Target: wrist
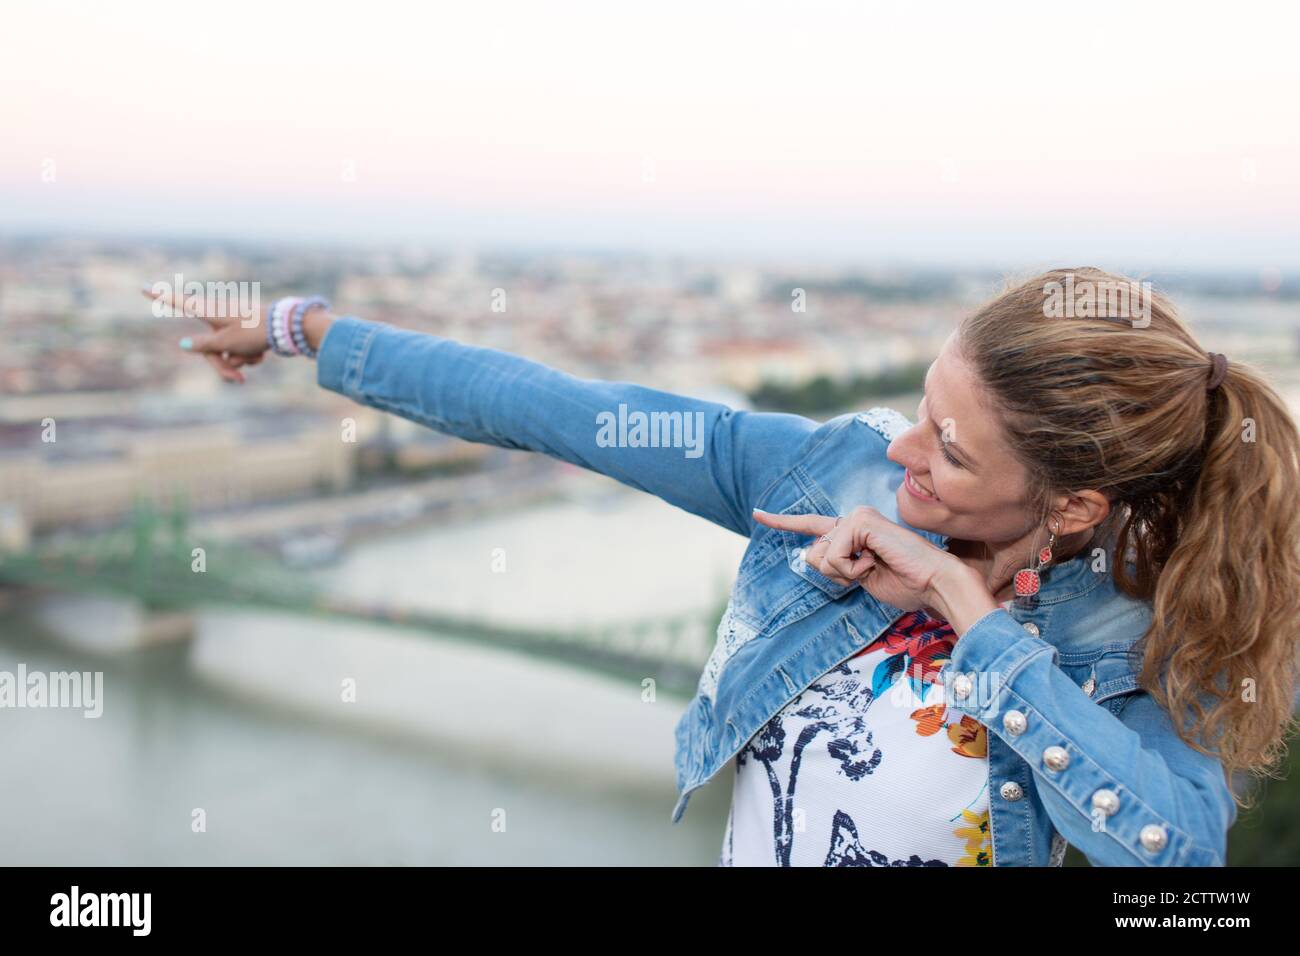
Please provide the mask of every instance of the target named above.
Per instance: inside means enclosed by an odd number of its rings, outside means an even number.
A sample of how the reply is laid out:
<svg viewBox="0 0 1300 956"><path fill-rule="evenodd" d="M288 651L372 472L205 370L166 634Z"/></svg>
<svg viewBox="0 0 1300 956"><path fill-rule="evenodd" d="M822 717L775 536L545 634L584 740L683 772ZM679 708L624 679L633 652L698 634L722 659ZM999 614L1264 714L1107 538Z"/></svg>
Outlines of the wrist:
<svg viewBox="0 0 1300 956"><path fill-rule="evenodd" d="M948 560L931 581L929 604L940 612L959 637L988 612L1001 606L990 592L982 575L956 557Z"/></svg>
<svg viewBox="0 0 1300 956"><path fill-rule="evenodd" d="M330 326L337 317L325 309L318 308L308 311L302 320L302 332L309 346L315 351L319 351L322 342Z"/></svg>

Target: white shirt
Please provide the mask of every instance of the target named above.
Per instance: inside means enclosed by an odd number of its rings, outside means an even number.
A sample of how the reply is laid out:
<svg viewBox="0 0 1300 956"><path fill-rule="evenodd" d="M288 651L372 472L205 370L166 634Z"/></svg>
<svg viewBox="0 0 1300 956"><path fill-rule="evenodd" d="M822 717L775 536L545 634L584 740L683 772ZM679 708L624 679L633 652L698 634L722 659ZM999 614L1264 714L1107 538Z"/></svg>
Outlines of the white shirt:
<svg viewBox="0 0 1300 956"><path fill-rule="evenodd" d="M922 611L903 613L883 635L810 685L750 739L736 757L732 804L718 866L991 866L986 727L966 715L949 715L937 673L948 659L956 637L949 624Z"/></svg>

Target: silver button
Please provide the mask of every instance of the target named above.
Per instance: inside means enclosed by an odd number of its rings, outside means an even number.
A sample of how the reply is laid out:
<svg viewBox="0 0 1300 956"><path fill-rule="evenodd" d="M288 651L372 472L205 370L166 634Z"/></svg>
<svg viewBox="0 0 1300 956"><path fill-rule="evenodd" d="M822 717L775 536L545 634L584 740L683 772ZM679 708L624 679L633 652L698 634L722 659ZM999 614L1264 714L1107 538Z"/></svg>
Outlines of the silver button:
<svg viewBox="0 0 1300 956"><path fill-rule="evenodd" d="M1036 637L1039 636L1039 628L1032 622L1024 622L1023 627L1028 633Z"/></svg>
<svg viewBox="0 0 1300 956"><path fill-rule="evenodd" d="M1023 790L1019 784L1014 781L1006 781L1000 786L999 791L1002 798L1010 802L1014 802L1023 798Z"/></svg>
<svg viewBox="0 0 1300 956"><path fill-rule="evenodd" d="M1167 833L1166 828L1158 824L1148 824L1141 829L1139 836L1142 846L1150 852L1157 852L1165 847L1167 840Z"/></svg>
<svg viewBox="0 0 1300 956"><path fill-rule="evenodd" d="M1043 753L1043 761L1048 768L1055 771L1063 770L1069 763L1069 756L1064 747L1054 745L1045 749Z"/></svg>
<svg viewBox="0 0 1300 956"><path fill-rule="evenodd" d="M969 696L973 688L973 682L969 675L965 674L959 674L953 681L953 691L955 696L959 699L964 699Z"/></svg>
<svg viewBox="0 0 1300 956"><path fill-rule="evenodd" d="M1119 808L1119 799L1114 790L1104 788L1095 791L1091 799L1092 807L1107 816L1113 815Z"/></svg>
<svg viewBox="0 0 1300 956"><path fill-rule="evenodd" d="M1004 714L1003 721L1004 728L1008 734L1015 736L1021 734L1026 730L1027 722L1026 716L1022 712L1015 710L1009 710Z"/></svg>
<svg viewBox="0 0 1300 956"><path fill-rule="evenodd" d="M1096 687L1096 682L1094 677L1091 676L1082 684L1082 690L1091 697Z"/></svg>

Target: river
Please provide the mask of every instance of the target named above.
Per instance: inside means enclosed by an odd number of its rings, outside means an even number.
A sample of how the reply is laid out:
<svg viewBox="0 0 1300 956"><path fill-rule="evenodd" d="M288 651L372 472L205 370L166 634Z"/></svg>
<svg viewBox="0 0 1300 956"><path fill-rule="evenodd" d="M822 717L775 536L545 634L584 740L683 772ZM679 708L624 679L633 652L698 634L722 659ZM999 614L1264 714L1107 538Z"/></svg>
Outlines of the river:
<svg viewBox="0 0 1300 956"><path fill-rule="evenodd" d="M672 731L686 701L539 659L385 627L225 608L202 609L191 642L110 653L95 647L107 610L102 599L62 597L11 609L0 617L0 671L103 671L103 716L56 708L0 708L0 860L9 864L92 865L368 864L539 865L711 865L717 859L730 793L728 773L695 794L681 823L668 822L675 799ZM745 540L647 496L581 482L577 499L438 527L424 527L355 545L339 565L318 574L325 586L348 596L550 626L585 626L710 608L727 590ZM61 627L87 640L55 640L46 630L54 600Z"/></svg>

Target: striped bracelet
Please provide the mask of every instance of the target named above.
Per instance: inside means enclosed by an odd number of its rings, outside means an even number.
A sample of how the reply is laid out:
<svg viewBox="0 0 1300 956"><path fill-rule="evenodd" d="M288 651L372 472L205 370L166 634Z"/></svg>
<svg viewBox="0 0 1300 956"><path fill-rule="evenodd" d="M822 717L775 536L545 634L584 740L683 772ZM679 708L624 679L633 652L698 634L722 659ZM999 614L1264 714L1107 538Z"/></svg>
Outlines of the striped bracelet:
<svg viewBox="0 0 1300 956"><path fill-rule="evenodd" d="M291 340L298 351L307 358L314 358L318 355L317 350L312 348L307 341L303 328L303 321L307 312L314 308L330 309L330 302L321 296L312 296L297 302L291 311L289 323L289 329Z"/></svg>
<svg viewBox="0 0 1300 956"><path fill-rule="evenodd" d="M302 301L301 297L292 296L279 299L273 304L268 317L268 346L278 355L289 357L299 354L288 330L287 322L293 309Z"/></svg>
<svg viewBox="0 0 1300 956"><path fill-rule="evenodd" d="M310 346L303 330L303 321L306 313L315 308L330 308L330 302L321 296L300 297L288 296L277 300L267 313L267 347L278 355L289 357L300 355L314 359L319 351Z"/></svg>

